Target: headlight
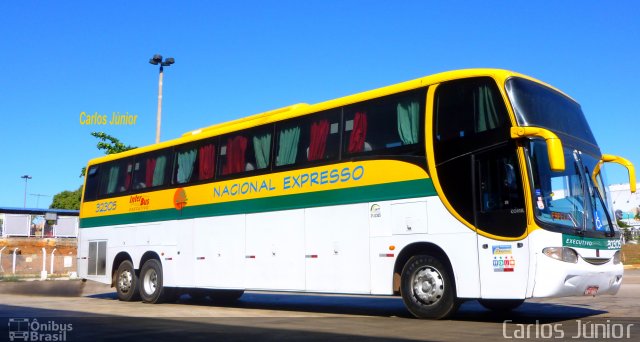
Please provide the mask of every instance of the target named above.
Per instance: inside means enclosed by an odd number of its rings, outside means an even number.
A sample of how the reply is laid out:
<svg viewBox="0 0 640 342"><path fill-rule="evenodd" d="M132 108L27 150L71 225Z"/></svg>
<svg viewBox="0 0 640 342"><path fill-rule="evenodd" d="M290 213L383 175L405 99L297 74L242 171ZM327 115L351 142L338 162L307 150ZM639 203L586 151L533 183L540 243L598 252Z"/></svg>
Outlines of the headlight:
<svg viewBox="0 0 640 342"><path fill-rule="evenodd" d="M541 250L545 255L551 258L562 261L572 263L577 263L578 259L578 256L575 250L565 247L548 247Z"/></svg>
<svg viewBox="0 0 640 342"><path fill-rule="evenodd" d="M613 258L613 263L616 264L621 264L621 251L619 250L615 252Z"/></svg>

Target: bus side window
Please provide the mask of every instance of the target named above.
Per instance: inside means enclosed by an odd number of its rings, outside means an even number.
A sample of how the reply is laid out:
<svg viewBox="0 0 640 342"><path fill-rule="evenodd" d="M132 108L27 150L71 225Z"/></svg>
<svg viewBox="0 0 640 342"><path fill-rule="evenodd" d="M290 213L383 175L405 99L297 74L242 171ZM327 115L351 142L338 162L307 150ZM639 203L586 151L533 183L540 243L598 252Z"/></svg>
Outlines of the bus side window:
<svg viewBox="0 0 640 342"><path fill-rule="evenodd" d="M130 160L124 160L112 162L105 165L105 172L101 174L100 196L106 196L124 192L129 190L131 184L133 167L133 161L129 159Z"/></svg>
<svg viewBox="0 0 640 342"><path fill-rule="evenodd" d="M99 165L93 165L87 170L86 174L86 182L84 192L84 201L91 201L96 199L99 181Z"/></svg>
<svg viewBox="0 0 640 342"><path fill-rule="evenodd" d="M312 162L319 161L324 161L337 159L338 155L338 148L340 136L340 111L336 110L316 114L311 117L308 123L308 146L306 152L306 161Z"/></svg>
<svg viewBox="0 0 640 342"><path fill-rule="evenodd" d="M424 104L424 88L413 91L397 95L388 96L352 105L345 107L343 138L343 152L348 155L372 152L377 154L406 155L424 155L420 142L423 140Z"/></svg>
<svg viewBox="0 0 640 342"><path fill-rule="evenodd" d="M278 167L296 164L300 151L301 143L300 141L303 130L299 119L294 121L276 125L277 129L277 143L275 159L275 166Z"/></svg>
<svg viewBox="0 0 640 342"><path fill-rule="evenodd" d="M198 156L197 149L194 147L190 147L188 148L184 148L176 151L175 156L176 161L175 172L175 177L174 179L176 184L184 184L189 182L193 179L198 179L194 175L194 170L197 174L197 170L195 167L196 163L196 159Z"/></svg>
<svg viewBox="0 0 640 342"><path fill-rule="evenodd" d="M509 120L505 105L501 99L500 93L493 79L485 77L444 82L436 90L434 108L433 139L435 161L439 182L448 201L467 222L473 223L475 219L472 174L474 155L497 144L510 141L509 132ZM492 193L485 193L481 190L484 198L478 198L480 206L490 207L498 205ZM491 166L497 173L504 170ZM488 183L484 186L495 186Z"/></svg>
<svg viewBox="0 0 640 342"><path fill-rule="evenodd" d="M218 160L218 164L219 174L223 176L266 169L270 167L272 136L273 125L267 125L245 132L238 132L220 138L220 150Z"/></svg>
<svg viewBox="0 0 640 342"><path fill-rule="evenodd" d="M276 124L275 166L278 167L293 166L291 165L302 166L309 162L319 162L337 159L340 136L340 109L336 109L314 114L308 117L302 117L289 120Z"/></svg>
<svg viewBox="0 0 640 342"><path fill-rule="evenodd" d="M139 190L161 186L166 184L166 172L169 161L169 153L166 151L155 152L144 155L136 159L134 166L133 185L133 190Z"/></svg>

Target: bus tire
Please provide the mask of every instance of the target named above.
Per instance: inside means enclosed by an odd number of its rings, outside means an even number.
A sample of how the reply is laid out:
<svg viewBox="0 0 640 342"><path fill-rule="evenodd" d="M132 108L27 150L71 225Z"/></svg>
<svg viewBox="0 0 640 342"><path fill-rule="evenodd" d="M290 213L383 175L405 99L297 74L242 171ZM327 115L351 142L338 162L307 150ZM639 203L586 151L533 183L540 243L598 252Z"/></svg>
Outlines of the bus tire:
<svg viewBox="0 0 640 342"><path fill-rule="evenodd" d="M116 277L115 285L117 293L117 296L120 301L134 301L139 299L138 284L138 279L134 268L132 262L128 260L123 260L120 264L116 272Z"/></svg>
<svg viewBox="0 0 640 342"><path fill-rule="evenodd" d="M139 281L140 283L139 288L140 296L143 302L154 304L161 303L172 297L172 289L163 287L163 276L161 263L156 259L149 259L144 264L140 272Z"/></svg>
<svg viewBox="0 0 640 342"><path fill-rule="evenodd" d="M487 309L497 312L507 312L517 308L524 303L525 299L482 299L478 300L481 305Z"/></svg>
<svg viewBox="0 0 640 342"><path fill-rule="evenodd" d="M418 318L437 319L441 319L446 318L454 314L458 307L459 303L456 297L455 288L452 276L446 266L438 259L428 255L415 255L408 260L404 266L402 271L400 292L404 303L411 314Z"/></svg>

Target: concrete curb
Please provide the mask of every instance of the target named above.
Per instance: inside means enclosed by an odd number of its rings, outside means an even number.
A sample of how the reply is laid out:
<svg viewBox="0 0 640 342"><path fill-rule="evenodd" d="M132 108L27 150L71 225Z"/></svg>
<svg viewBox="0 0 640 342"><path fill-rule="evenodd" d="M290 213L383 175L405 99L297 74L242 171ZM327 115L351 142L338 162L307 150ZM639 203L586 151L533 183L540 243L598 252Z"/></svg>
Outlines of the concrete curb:
<svg viewBox="0 0 640 342"><path fill-rule="evenodd" d="M626 270L631 269L640 269L640 264L632 264L630 265L624 265L624 269Z"/></svg>

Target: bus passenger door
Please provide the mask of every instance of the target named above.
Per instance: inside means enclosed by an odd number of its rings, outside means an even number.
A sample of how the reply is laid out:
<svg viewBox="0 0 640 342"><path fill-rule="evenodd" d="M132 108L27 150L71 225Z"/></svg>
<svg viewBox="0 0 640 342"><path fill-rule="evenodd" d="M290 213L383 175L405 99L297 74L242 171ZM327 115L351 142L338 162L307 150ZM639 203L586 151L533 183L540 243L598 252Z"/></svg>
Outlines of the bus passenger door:
<svg viewBox="0 0 640 342"><path fill-rule="evenodd" d="M515 143L509 142L496 148L492 148L473 155L474 183L474 213L475 225L478 230L478 257L481 285L481 297L489 299L525 299L528 277L529 253L528 239L524 237L526 230L526 220L524 194L519 163Z"/></svg>

